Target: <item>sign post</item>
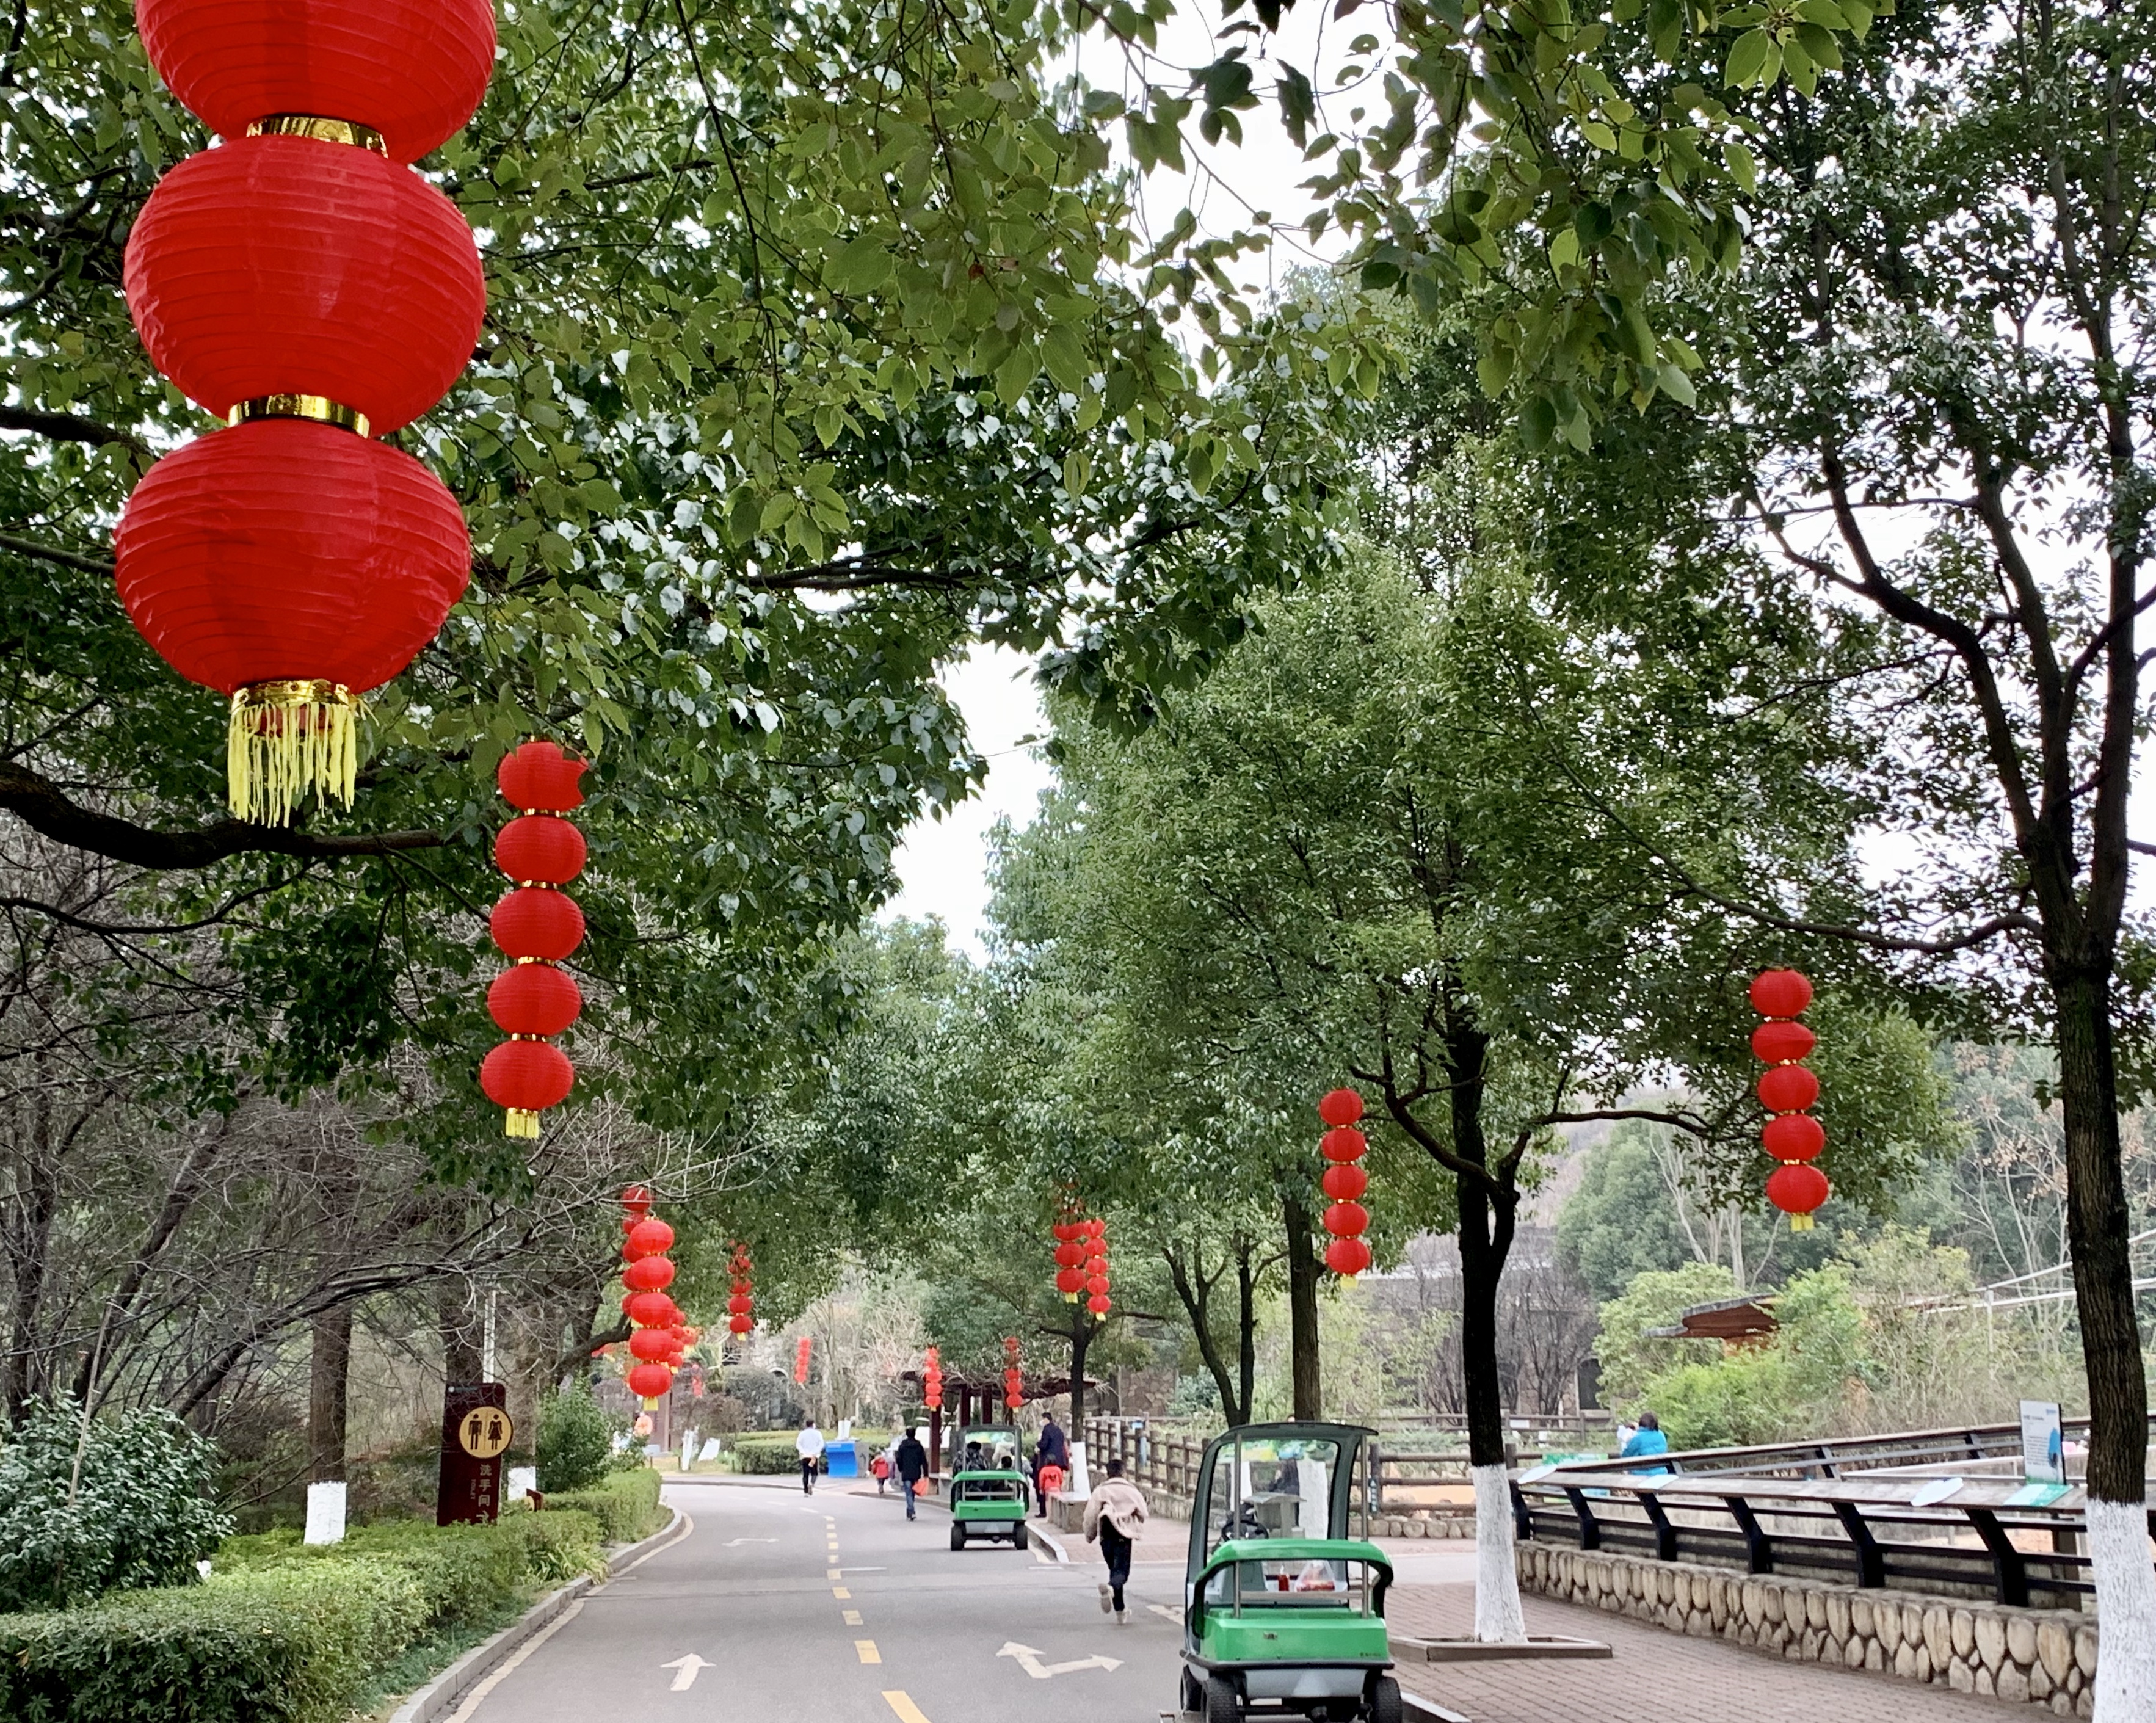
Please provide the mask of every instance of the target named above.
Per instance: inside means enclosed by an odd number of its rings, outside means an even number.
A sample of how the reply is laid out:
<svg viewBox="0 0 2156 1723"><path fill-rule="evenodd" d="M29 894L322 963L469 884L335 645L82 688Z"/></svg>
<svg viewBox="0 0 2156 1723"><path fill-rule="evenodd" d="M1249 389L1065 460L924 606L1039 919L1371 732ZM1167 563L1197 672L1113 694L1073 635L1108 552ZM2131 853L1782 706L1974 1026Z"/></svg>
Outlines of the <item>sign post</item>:
<svg viewBox="0 0 2156 1723"><path fill-rule="evenodd" d="M446 1389L438 1492L437 1525L494 1523L497 1520L501 1494L501 1458L514 1437L514 1427L506 1410L506 1387L500 1382L486 1382Z"/></svg>

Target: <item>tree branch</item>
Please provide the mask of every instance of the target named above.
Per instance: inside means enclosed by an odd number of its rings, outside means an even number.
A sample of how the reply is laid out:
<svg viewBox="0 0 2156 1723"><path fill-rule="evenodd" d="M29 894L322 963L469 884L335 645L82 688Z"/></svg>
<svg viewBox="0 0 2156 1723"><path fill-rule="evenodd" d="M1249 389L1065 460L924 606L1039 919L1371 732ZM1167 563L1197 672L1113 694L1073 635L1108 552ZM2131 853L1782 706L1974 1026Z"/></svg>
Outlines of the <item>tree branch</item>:
<svg viewBox="0 0 2156 1723"><path fill-rule="evenodd" d="M136 435L80 415L0 404L0 430L25 430L57 441L77 442L100 447L120 444L136 454L146 468L157 458L149 446Z"/></svg>
<svg viewBox="0 0 2156 1723"><path fill-rule="evenodd" d="M14 554L109 577L114 572L112 560L49 546L7 534L0 534L0 549Z"/></svg>

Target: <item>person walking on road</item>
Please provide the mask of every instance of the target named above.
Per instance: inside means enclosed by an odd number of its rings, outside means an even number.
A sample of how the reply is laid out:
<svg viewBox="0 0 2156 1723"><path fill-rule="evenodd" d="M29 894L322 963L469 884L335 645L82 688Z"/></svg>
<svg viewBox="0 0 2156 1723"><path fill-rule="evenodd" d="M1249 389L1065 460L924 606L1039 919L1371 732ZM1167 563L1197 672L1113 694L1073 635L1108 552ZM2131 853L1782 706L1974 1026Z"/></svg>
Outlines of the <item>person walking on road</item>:
<svg viewBox="0 0 2156 1723"><path fill-rule="evenodd" d="M1039 1433L1034 1459L1034 1473L1039 1515L1045 1518L1049 1510L1049 1496L1069 1473L1070 1459L1067 1437L1050 1413ZM1047 1481L1047 1474L1053 1470L1055 1483Z"/></svg>
<svg viewBox="0 0 2156 1723"><path fill-rule="evenodd" d="M1124 1478L1122 1461L1112 1459L1106 1464L1104 1479L1088 1498L1084 1519L1084 1534L1087 1542L1098 1541L1109 1573L1099 1588L1101 1609L1112 1613L1118 1624L1127 1624L1124 1589L1128 1581L1133 1546L1147 1520L1147 1504L1137 1487Z"/></svg>
<svg viewBox="0 0 2156 1723"><path fill-rule="evenodd" d="M892 1454L893 1465L905 1499L906 1518L911 1521L916 1518L917 1483L929 1470L927 1451L912 1428L909 1427Z"/></svg>
<svg viewBox="0 0 2156 1723"><path fill-rule="evenodd" d="M803 1494L813 1494L816 1478L825 1447L825 1438L812 1417L806 1419L796 1443L797 1453L800 1461Z"/></svg>

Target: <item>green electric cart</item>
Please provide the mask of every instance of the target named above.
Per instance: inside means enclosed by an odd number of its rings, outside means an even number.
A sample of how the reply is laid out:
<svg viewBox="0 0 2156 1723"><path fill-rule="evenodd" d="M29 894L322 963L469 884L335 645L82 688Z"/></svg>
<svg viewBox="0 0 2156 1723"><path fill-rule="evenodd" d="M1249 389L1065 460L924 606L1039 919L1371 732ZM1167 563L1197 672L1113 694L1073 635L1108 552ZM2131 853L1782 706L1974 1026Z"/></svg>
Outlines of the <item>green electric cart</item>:
<svg viewBox="0 0 2156 1723"><path fill-rule="evenodd" d="M1026 1522L1029 1510L1029 1481L1024 1469L1019 1431L1011 1426L971 1427L960 1433L948 1495L952 1519L950 1543L952 1551L963 1550L970 1539L1008 1539L1015 1548L1028 1548Z"/></svg>
<svg viewBox="0 0 2156 1723"><path fill-rule="evenodd" d="M1213 1723L1272 1715L1400 1723L1403 1701L1392 1669L1383 1611L1393 1568L1367 1534L1378 1462L1373 1431L1355 1426L1285 1422L1235 1428L1210 1443L1199 1467L1186 1575L1181 1707Z"/></svg>

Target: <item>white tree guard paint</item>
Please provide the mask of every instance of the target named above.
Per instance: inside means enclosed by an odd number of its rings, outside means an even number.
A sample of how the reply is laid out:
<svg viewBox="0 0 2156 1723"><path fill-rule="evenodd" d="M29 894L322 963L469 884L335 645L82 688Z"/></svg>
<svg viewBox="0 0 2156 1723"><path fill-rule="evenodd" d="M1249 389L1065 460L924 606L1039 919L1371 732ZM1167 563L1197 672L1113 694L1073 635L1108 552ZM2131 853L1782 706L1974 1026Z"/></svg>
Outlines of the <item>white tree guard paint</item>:
<svg viewBox="0 0 2156 1723"><path fill-rule="evenodd" d="M1527 1638L1520 1596L1515 1559L1514 1528L1507 1467L1502 1463L1471 1467L1476 1513L1476 1573L1474 1638L1480 1643L1524 1644Z"/></svg>
<svg viewBox="0 0 2156 1723"><path fill-rule="evenodd" d="M2094 1723L2156 1723L2156 1568L2152 1566L2146 1508L2143 1505L2091 1500L2087 1503L2086 1519L2098 1611L2099 1650L2094 1702Z"/></svg>

